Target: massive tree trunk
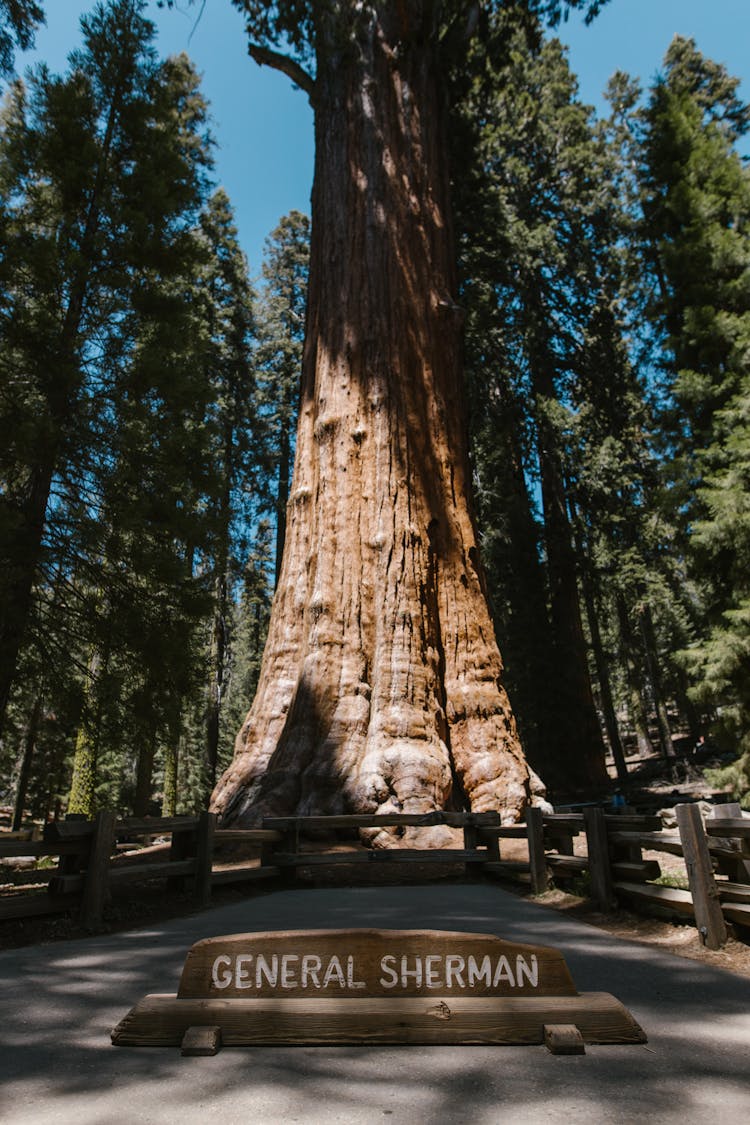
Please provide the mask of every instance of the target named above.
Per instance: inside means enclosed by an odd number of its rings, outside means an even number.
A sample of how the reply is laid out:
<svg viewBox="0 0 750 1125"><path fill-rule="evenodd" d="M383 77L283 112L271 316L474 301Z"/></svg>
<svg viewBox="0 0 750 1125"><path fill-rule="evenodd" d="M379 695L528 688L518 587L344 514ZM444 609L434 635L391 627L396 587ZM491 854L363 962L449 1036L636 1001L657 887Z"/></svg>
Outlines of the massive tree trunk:
<svg viewBox="0 0 750 1125"><path fill-rule="evenodd" d="M428 811L451 805L500 810L507 821L517 818L539 784L526 765L500 676L502 667L486 602L472 514L460 358L461 315L457 305L439 76L432 36L404 38L397 17L404 5L378 4L378 15L362 12L358 35L340 49L330 41L320 50L315 88L316 154L308 316L297 448L283 559L257 696L238 737L235 759L215 790L212 804L226 822L251 823L264 814L353 811Z"/></svg>

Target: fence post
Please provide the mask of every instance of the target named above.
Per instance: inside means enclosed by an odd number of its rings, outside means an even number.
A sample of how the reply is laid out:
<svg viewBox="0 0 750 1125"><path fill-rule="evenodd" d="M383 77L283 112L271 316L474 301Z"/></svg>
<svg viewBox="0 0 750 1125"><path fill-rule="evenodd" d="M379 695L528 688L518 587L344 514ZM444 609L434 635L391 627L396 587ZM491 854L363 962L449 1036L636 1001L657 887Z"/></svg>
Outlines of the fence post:
<svg viewBox="0 0 750 1125"><path fill-rule="evenodd" d="M91 840L84 880L80 920L83 928L93 930L102 924L103 912L109 893L108 883L109 863L115 840L116 828L116 812L111 809L103 809L97 815Z"/></svg>
<svg viewBox="0 0 750 1125"><path fill-rule="evenodd" d="M173 829L172 834L169 857L170 862L178 862L186 859L195 852L196 844L196 827L187 828ZM172 875L167 878L167 889L171 891L184 892L187 878L183 875Z"/></svg>
<svg viewBox="0 0 750 1125"><path fill-rule="evenodd" d="M199 818L195 864L194 899L197 905L206 906L210 903L211 895L211 882L213 858L214 836L217 818L215 813L202 811Z"/></svg>
<svg viewBox="0 0 750 1125"><path fill-rule="evenodd" d="M479 842L485 844L490 862L500 862L501 858L500 844L499 837L495 834L491 834L492 830L491 827L485 830L479 829Z"/></svg>
<svg viewBox="0 0 750 1125"><path fill-rule="evenodd" d="M699 807L695 804L681 804L676 806L675 813L686 866L697 926L707 948L715 950L726 942L727 934L718 894L705 832Z"/></svg>
<svg viewBox="0 0 750 1125"><path fill-rule="evenodd" d="M467 818L463 826L463 836L464 848L467 850L476 850L478 846L478 833L471 814L468 814ZM464 865L464 871L467 876L470 876L476 872L476 865L467 861Z"/></svg>
<svg viewBox="0 0 750 1125"><path fill-rule="evenodd" d="M549 883L544 844L544 835L543 814L541 809L529 806L526 810L526 825L529 856L531 887L532 894L536 895L544 893L548 889Z"/></svg>
<svg viewBox="0 0 750 1125"><path fill-rule="evenodd" d="M612 909L616 904L616 900L609 856L607 829L604 811L597 807L588 807L583 810L584 825L587 842L588 861L591 884L591 898L601 910Z"/></svg>
<svg viewBox="0 0 750 1125"><path fill-rule="evenodd" d="M714 851L714 859L719 873L727 875L730 880L742 883L750 883L750 847L747 841L735 838L713 838L714 848L719 847L723 849L721 855ZM712 819L717 820L742 817L742 810L738 801L721 805L714 806Z"/></svg>
<svg viewBox="0 0 750 1125"><path fill-rule="evenodd" d="M61 855L58 860L57 875L62 876L81 873L82 859L81 853L72 855ZM65 823L76 821L89 823L86 817L81 814L67 814L64 819ZM46 830L50 834L50 838L54 840L58 838L55 834L56 822L52 821Z"/></svg>

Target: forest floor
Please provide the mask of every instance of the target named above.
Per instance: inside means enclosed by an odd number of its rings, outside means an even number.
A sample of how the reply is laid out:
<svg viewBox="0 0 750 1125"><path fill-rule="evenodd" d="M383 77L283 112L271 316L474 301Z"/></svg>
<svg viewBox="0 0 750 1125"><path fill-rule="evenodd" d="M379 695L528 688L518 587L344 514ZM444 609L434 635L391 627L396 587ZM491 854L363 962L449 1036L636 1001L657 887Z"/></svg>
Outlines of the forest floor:
<svg viewBox="0 0 750 1125"><path fill-rule="evenodd" d="M731 936L724 947L717 951L706 949L696 928L687 922L673 922L637 914L624 909L603 913L596 910L588 900L560 889L553 889L544 895L535 897L533 901L552 908L618 937L682 957L698 961L716 968L722 968L746 977L750 978L750 943Z"/></svg>

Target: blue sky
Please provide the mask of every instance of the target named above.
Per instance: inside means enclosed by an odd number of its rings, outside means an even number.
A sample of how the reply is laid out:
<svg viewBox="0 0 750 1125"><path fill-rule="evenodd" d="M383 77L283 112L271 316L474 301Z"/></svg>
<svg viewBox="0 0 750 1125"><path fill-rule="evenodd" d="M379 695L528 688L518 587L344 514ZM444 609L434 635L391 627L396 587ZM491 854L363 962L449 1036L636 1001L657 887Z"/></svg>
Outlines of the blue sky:
<svg viewBox="0 0 750 1125"><path fill-rule="evenodd" d="M158 46L163 55L187 50L203 75L203 91L211 103L217 147L217 176L233 202L242 243L254 274L259 271L264 239L282 215L293 208L309 211L313 152L312 115L304 93L294 89L283 75L258 66L247 57L242 18L227 0L207 0L201 21L195 26L197 7L180 0L178 10L159 10L152 0L148 12L159 28ZM749 65L750 31L750 0L612 0L589 28L575 15L557 33L569 46L572 66L579 77L582 99L602 109L601 92L614 69L626 70L647 85L659 70L665 50L674 34L693 36L702 52L726 64L730 72L743 79L743 95L750 101ZM68 52L79 43L78 20L94 4L88 0L46 0L48 26L37 35L37 52L19 60L21 65L41 57L55 70L63 70Z"/></svg>

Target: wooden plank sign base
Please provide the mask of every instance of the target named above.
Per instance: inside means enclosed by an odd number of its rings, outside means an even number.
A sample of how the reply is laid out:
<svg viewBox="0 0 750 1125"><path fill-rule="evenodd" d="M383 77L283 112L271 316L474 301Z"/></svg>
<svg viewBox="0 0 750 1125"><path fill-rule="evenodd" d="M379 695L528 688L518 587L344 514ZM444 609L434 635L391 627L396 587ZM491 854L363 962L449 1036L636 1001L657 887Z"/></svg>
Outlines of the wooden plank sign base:
<svg viewBox="0 0 750 1125"><path fill-rule="evenodd" d="M426 931L389 931L353 929L241 934L209 939L195 944L188 953L177 995L148 995L137 1004L112 1032L112 1042L119 1046L182 1046L184 1055L193 1044L212 1042L226 1046L322 1044L543 1044L557 1053L580 1038L580 1043L645 1043L646 1035L627 1010L607 993L578 993L560 951L546 947L507 942L492 935Z"/></svg>

